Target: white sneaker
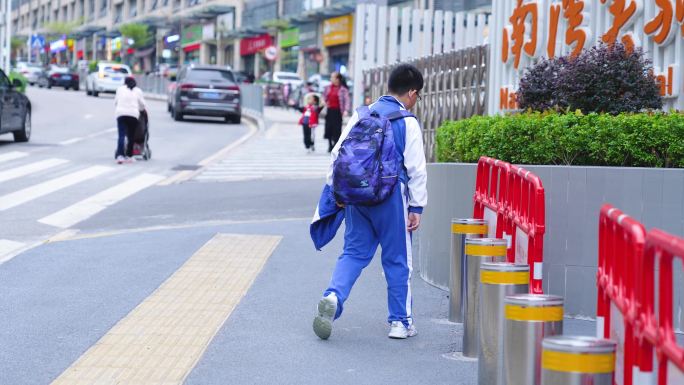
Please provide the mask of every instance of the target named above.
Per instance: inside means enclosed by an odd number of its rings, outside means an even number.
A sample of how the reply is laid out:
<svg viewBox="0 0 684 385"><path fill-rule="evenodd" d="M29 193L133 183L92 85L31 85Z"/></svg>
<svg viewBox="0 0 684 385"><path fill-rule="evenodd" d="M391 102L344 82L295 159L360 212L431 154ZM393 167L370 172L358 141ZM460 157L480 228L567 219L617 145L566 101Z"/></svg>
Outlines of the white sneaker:
<svg viewBox="0 0 684 385"><path fill-rule="evenodd" d="M313 325L313 330L318 337L324 340L328 339L332 331L332 324L336 313L338 301L335 294L333 292L327 296L322 298L319 302L317 307L318 315L314 318Z"/></svg>
<svg viewBox="0 0 684 385"><path fill-rule="evenodd" d="M400 321L393 321L391 324L389 333L388 337L395 339L405 339L417 335L417 331L414 325L412 323L408 328Z"/></svg>
<svg viewBox="0 0 684 385"><path fill-rule="evenodd" d="M123 164L125 160L126 159L122 156L120 155L116 157L116 162L119 164Z"/></svg>

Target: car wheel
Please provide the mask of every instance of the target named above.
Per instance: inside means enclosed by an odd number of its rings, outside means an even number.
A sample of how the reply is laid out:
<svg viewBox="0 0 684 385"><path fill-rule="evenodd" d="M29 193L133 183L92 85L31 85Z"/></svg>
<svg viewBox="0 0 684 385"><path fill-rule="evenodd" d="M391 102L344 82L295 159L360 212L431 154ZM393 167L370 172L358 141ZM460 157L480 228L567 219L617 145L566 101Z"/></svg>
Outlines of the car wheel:
<svg viewBox="0 0 684 385"><path fill-rule="evenodd" d="M52 84L48 82L47 87L47 89L51 89L52 88Z"/></svg>
<svg viewBox="0 0 684 385"><path fill-rule="evenodd" d="M99 96L99 92L97 91L92 91L92 95L95 97L98 97Z"/></svg>
<svg viewBox="0 0 684 385"><path fill-rule="evenodd" d="M74 86L73 89L74 91L78 91L80 90L80 86L78 85Z"/></svg>
<svg viewBox="0 0 684 385"><path fill-rule="evenodd" d="M241 115L233 115L231 119L231 122L235 124L240 124L241 122Z"/></svg>
<svg viewBox="0 0 684 385"><path fill-rule="evenodd" d="M70 86L65 86L64 88L65 90L69 90L70 88Z"/></svg>
<svg viewBox="0 0 684 385"><path fill-rule="evenodd" d="M17 142L28 142L30 138L32 126L31 125L31 114L30 110L27 110L26 114L23 121L23 126L22 130L13 132L14 140Z"/></svg>
<svg viewBox="0 0 684 385"><path fill-rule="evenodd" d="M175 121L182 121L183 119L183 115L178 109L174 109L173 113L173 117Z"/></svg>

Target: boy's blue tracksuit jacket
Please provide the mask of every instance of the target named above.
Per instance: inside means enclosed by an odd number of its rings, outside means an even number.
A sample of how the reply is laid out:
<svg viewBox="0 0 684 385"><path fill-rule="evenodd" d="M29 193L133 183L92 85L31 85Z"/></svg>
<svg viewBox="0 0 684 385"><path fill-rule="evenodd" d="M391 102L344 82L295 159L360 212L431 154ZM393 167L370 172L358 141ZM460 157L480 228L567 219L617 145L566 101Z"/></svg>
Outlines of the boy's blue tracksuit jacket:
<svg viewBox="0 0 684 385"><path fill-rule="evenodd" d="M401 321L408 326L412 321L410 280L412 269L411 234L406 230L408 212L422 213L423 208L427 203L426 176L426 166L421 129L417 120L411 117L396 120L392 122L397 153L404 168L394 192L387 200L375 206L348 206L343 209L336 205L332 191L332 166L339 152L340 146L358 119L355 113L349 121L331 155L331 164L327 178L327 182L323 190L310 228L311 236L315 246L319 250L333 239L342 222L346 220L344 250L337 262L330 285L323 295L334 293L338 299L338 316L341 314L344 302L348 297L354 282L373 257L378 246L382 248L382 263L388 285L388 302L389 314L388 321ZM393 96L383 96L370 106L371 110L385 115L405 107Z"/></svg>

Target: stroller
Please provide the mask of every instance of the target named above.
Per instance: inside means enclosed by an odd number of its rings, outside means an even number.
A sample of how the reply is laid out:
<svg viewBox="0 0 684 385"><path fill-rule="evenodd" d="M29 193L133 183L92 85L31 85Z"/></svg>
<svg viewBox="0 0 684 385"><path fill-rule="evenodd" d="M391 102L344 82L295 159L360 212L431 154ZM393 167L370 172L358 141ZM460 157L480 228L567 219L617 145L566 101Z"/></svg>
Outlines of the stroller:
<svg viewBox="0 0 684 385"><path fill-rule="evenodd" d="M151 152L148 141L149 139L149 119L146 111L142 111L140 114L139 123L133 138L133 143L126 146L126 150L127 156L134 157L138 160L147 160L151 159Z"/></svg>

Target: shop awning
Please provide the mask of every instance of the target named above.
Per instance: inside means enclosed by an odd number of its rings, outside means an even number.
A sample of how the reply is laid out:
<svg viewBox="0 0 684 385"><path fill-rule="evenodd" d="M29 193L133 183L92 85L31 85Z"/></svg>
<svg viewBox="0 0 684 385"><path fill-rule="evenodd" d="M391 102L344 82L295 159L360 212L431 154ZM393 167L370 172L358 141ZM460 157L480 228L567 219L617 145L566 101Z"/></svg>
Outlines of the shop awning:
<svg viewBox="0 0 684 385"><path fill-rule="evenodd" d="M192 52L200 49L201 43L194 43L196 44L191 44L184 47L183 46L183 51L187 53L188 52Z"/></svg>

